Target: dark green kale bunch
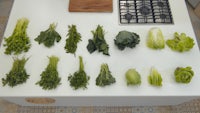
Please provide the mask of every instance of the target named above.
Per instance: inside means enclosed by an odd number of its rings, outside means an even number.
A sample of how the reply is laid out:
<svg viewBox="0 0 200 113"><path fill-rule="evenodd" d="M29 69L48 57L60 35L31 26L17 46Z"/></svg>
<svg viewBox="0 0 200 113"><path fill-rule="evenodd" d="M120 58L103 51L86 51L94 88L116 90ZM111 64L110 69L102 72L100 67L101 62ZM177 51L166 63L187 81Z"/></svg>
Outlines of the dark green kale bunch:
<svg viewBox="0 0 200 113"><path fill-rule="evenodd" d="M2 78L3 87L4 86L7 84L12 87L13 87L26 82L26 81L29 77L30 75L27 74L25 69L24 66L25 68L25 63L26 63L28 59L22 58L23 59L14 58L14 60L13 65L11 70L7 75L6 73L6 78Z"/></svg>
<svg viewBox="0 0 200 113"><path fill-rule="evenodd" d="M102 63L100 72L97 78L96 79L96 85L102 87L108 85L110 85L116 82L115 78L111 75L111 73L107 64L103 64Z"/></svg>
<svg viewBox="0 0 200 113"><path fill-rule="evenodd" d="M53 22L53 24L50 24L49 28L47 30L43 31L40 32L40 34L36 39L35 37L35 41L37 41L40 45L42 43L47 47L49 48L53 46L55 41L58 42L61 40L61 36L55 31L56 26Z"/></svg>
<svg viewBox="0 0 200 113"><path fill-rule="evenodd" d="M79 56L79 63L80 67L79 65L79 70L74 73L74 74L69 76L68 79L70 83L70 86L74 88L76 90L80 88L84 88L84 89L88 87L86 86L90 83L88 83L90 78L91 77L87 76L86 72L84 70L84 66L83 61L81 56Z"/></svg>
<svg viewBox="0 0 200 113"><path fill-rule="evenodd" d="M87 50L91 53L92 53L97 50L100 52L103 52L104 55L109 55L109 46L106 42L105 38L104 37L105 34L102 26L98 25L95 31L92 31L93 37L93 39L89 39L88 42L89 42L87 46Z"/></svg>
<svg viewBox="0 0 200 113"><path fill-rule="evenodd" d="M139 45L140 39L140 38L138 34L132 32L126 31L120 31L116 37L116 39L114 41L115 45L121 50L123 50L126 48L124 47L128 47L132 48L136 46L138 43Z"/></svg>

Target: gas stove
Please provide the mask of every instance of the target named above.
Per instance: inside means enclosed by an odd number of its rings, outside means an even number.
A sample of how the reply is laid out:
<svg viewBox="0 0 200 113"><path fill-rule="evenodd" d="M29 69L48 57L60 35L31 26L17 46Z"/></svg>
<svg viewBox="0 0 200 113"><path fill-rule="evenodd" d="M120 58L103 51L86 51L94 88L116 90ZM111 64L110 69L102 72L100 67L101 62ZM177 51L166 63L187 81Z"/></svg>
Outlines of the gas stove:
<svg viewBox="0 0 200 113"><path fill-rule="evenodd" d="M164 24L173 24L173 19L168 0L119 0L119 12L120 24L143 24L150 23L155 24L159 23Z"/></svg>

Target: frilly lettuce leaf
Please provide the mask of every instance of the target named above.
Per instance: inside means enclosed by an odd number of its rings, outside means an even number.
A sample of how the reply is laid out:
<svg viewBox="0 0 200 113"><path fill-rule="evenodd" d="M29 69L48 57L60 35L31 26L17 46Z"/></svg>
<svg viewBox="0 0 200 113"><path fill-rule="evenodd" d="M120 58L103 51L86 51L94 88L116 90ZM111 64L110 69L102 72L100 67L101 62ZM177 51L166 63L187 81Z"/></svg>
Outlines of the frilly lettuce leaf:
<svg viewBox="0 0 200 113"><path fill-rule="evenodd" d="M185 67L187 68L179 67L177 68L176 69L174 73L176 81L176 82L183 83L190 83L191 80L194 75L194 73L191 67Z"/></svg>

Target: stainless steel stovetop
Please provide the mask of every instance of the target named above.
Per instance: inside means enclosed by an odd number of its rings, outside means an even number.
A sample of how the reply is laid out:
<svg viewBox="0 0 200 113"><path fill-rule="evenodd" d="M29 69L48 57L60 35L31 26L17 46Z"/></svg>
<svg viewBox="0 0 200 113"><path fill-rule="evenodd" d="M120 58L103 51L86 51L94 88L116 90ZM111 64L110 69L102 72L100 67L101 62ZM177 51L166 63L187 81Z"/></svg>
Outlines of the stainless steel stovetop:
<svg viewBox="0 0 200 113"><path fill-rule="evenodd" d="M168 0L119 0L119 12L120 24L133 24L137 23L139 24L154 23L171 24L173 24L173 19L170 8Z"/></svg>

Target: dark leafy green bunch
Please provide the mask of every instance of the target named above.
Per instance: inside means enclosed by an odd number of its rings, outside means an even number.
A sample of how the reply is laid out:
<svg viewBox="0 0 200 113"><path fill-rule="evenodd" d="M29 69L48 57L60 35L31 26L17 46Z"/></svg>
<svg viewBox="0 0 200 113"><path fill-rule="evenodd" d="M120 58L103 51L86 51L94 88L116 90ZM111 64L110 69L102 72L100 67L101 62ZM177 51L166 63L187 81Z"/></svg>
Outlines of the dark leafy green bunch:
<svg viewBox="0 0 200 113"><path fill-rule="evenodd" d="M90 78L91 77L87 76L84 70L84 68L83 61L81 56L79 56L79 64L80 62L79 70L72 75L69 76L68 79L70 82L70 86L74 88L76 90L80 88L84 88L84 89L88 87L86 86L90 83L88 83Z"/></svg>
<svg viewBox="0 0 200 113"><path fill-rule="evenodd" d="M75 25L71 25L73 26L68 26L69 30L68 31L68 35L67 33L68 39L67 37L66 42L65 49L68 54L69 53L75 54L77 47L78 42L82 41L81 40L81 36L80 33L78 33Z"/></svg>
<svg viewBox="0 0 200 113"><path fill-rule="evenodd" d="M103 52L104 55L109 55L109 46L106 42L104 38L104 36L105 34L102 26L98 25L95 31L92 31L93 37L93 39L89 39L88 42L89 42L87 46L87 50L91 53L92 53L96 50L100 51L98 52Z"/></svg>
<svg viewBox="0 0 200 113"><path fill-rule="evenodd" d="M2 78L3 87L4 86L7 84L12 87L16 86L20 84L25 83L27 79L28 79L30 75L27 74L25 68L24 69L25 63L26 63L28 59L22 58L23 59L14 58L14 60L13 65L11 70L7 75L6 73L6 78Z"/></svg>
<svg viewBox="0 0 200 113"><path fill-rule="evenodd" d="M102 87L107 86L105 85L110 85L116 82L115 78L111 75L111 73L107 64L103 64L102 63L100 72L97 78L96 79L96 85Z"/></svg>
<svg viewBox="0 0 200 113"><path fill-rule="evenodd" d="M115 45L121 50L124 50L126 46L127 47L128 47L132 48L136 46L138 43L139 45L140 39L139 35L138 35L135 33L127 31L120 31L116 37L116 39L114 41Z"/></svg>
<svg viewBox="0 0 200 113"><path fill-rule="evenodd" d="M49 63L46 69L42 73L40 76L41 76L41 80L36 83L36 85L40 85L44 90L49 90L57 88L57 86L61 84L60 82L61 78L60 79L59 74L57 70L57 64L59 60L59 58L55 56L48 57L49 59Z"/></svg>
<svg viewBox="0 0 200 113"><path fill-rule="evenodd" d="M191 80L194 75L194 73L191 67L185 67L187 68L179 67L177 68L176 69L174 73L176 81L176 82L183 83L190 83Z"/></svg>
<svg viewBox="0 0 200 113"><path fill-rule="evenodd" d="M4 53L6 54L10 54L14 53L15 55L17 54L21 54L22 52L26 52L30 49L31 43L30 45L30 40L28 36L26 31L29 23L29 20L26 18L22 18L18 20L14 30L12 34L12 35L7 38L5 38L5 43L4 45L6 48Z"/></svg>
<svg viewBox="0 0 200 113"><path fill-rule="evenodd" d="M49 28L47 30L40 32L40 34L36 39L35 37L35 41L37 41L40 45L42 43L47 47L49 48L53 46L55 41L58 42L61 40L61 36L55 31L56 26L53 22L53 24L50 24Z"/></svg>

